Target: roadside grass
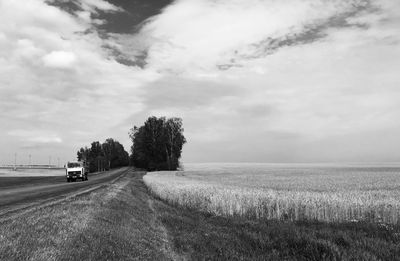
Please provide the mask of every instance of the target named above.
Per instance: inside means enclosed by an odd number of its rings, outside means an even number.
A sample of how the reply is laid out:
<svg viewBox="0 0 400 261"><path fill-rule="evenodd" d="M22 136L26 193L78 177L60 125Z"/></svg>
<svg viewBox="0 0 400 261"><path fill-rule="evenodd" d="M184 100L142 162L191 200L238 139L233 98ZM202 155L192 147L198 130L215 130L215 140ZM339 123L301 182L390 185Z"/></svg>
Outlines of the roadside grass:
<svg viewBox="0 0 400 261"><path fill-rule="evenodd" d="M192 260L400 260L400 227L360 222L356 223L328 223L303 221L299 222L269 220L271 221L252 220L236 217L221 217L181 207L172 206L157 200L156 208L160 219L168 231L172 242L174 251L178 254Z"/></svg>
<svg viewBox="0 0 400 261"><path fill-rule="evenodd" d="M104 204L100 202L99 211L96 212L84 230L77 234L70 240L63 250L61 256L61 260L170 260L166 244L166 240L159 225L156 220L153 210L149 204L150 195L147 192L145 187L139 182L130 182L121 189L117 187L110 190L111 196L108 203ZM139 175L133 179L142 179Z"/></svg>
<svg viewBox="0 0 400 261"><path fill-rule="evenodd" d="M171 260L168 250L165 234L155 216L154 211L149 204L150 197L142 183L135 181L142 177L132 172L113 184L85 195L78 196L54 205L33 210L28 213L17 215L12 219L0 221L0 260Z"/></svg>
<svg viewBox="0 0 400 261"><path fill-rule="evenodd" d="M71 235L84 228L90 216L95 209L91 206L94 195L76 198L72 198L70 202L63 202L58 205L37 210L32 213L26 214L1 223L0 228L0 260L56 260L60 253L60 250Z"/></svg>

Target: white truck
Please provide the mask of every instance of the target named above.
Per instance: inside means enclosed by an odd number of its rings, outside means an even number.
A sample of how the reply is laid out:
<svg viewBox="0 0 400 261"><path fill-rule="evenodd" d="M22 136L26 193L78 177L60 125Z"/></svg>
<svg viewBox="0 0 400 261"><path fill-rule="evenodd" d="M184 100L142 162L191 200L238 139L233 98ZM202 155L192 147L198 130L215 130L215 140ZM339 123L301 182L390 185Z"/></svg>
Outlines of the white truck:
<svg viewBox="0 0 400 261"><path fill-rule="evenodd" d="M72 162L68 162L66 165L66 174L67 182L76 181L77 179L81 179L83 181L88 180L88 177L89 169L85 162L79 161L76 161Z"/></svg>

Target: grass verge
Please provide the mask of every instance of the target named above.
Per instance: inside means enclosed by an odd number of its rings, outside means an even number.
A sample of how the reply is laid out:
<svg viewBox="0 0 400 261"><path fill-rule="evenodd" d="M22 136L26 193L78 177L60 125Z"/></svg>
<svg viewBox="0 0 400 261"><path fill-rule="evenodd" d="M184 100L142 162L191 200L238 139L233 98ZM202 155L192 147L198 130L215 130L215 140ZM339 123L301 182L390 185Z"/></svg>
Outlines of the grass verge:
<svg viewBox="0 0 400 261"><path fill-rule="evenodd" d="M157 220L150 202L150 197L142 183L137 181L142 177L137 173L131 172L113 184L86 195L78 196L58 204L29 212L29 214L19 215L0 223L0 260L171 260L173 255L170 251L165 233Z"/></svg>

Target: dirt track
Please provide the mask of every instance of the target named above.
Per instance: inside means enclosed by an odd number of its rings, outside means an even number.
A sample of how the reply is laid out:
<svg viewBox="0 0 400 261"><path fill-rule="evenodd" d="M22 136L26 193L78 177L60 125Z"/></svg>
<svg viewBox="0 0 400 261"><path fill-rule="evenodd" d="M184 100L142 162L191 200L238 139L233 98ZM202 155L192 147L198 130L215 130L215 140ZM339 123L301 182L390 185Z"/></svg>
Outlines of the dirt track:
<svg viewBox="0 0 400 261"><path fill-rule="evenodd" d="M126 175L128 168L122 168L117 170L89 175L89 180L84 182L80 181L69 183L66 182L66 178L64 176L56 177L0 177L0 218L6 217L10 214L18 211L28 209L34 206L42 205L46 203L50 203L54 201L65 200L72 196L94 190L108 184L114 180Z"/></svg>

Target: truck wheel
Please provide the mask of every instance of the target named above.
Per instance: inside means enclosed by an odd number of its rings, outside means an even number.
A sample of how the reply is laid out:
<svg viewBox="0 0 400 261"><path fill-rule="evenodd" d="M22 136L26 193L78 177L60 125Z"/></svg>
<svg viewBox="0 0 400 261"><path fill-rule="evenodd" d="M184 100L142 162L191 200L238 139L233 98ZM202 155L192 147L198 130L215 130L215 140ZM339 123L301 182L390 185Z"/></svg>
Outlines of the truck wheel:
<svg viewBox="0 0 400 261"><path fill-rule="evenodd" d="M67 182L70 182L70 180L71 179L67 178Z"/></svg>

